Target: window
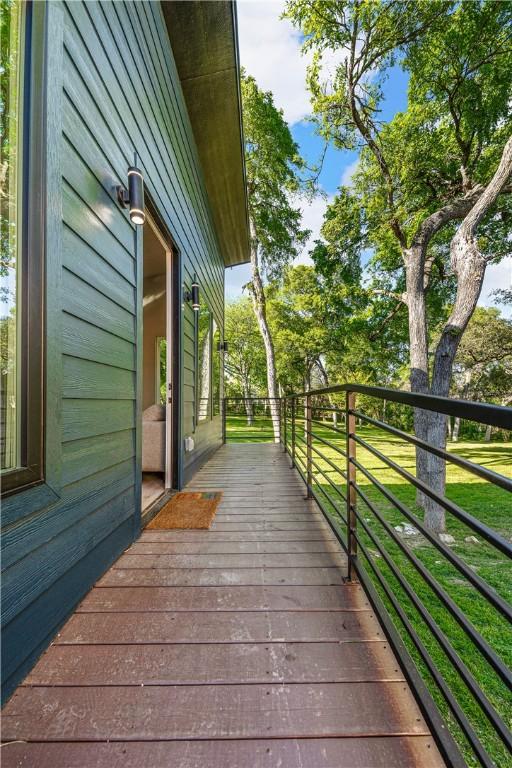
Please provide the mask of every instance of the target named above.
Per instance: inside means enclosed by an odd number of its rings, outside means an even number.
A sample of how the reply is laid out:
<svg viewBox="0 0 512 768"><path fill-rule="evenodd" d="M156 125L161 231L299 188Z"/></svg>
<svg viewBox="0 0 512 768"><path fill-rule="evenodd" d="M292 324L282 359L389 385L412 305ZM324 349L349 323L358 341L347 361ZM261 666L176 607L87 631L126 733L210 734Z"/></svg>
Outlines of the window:
<svg viewBox="0 0 512 768"><path fill-rule="evenodd" d="M222 369L221 362L221 352L219 348L221 339L220 332L215 320L213 320L213 346L212 369L212 415L216 417L220 412L221 384Z"/></svg>
<svg viewBox="0 0 512 768"><path fill-rule="evenodd" d="M204 421L210 418L211 408L211 365L212 343L211 313L201 296L200 303L200 308L197 314L197 378L198 400L198 422Z"/></svg>
<svg viewBox="0 0 512 768"><path fill-rule="evenodd" d="M41 481L43 476L43 460L42 443L43 369L41 357L43 334L42 298L43 294L43 253L42 222L44 215L42 188L43 152L43 125L42 121L43 73L40 51L42 38L41 9L36 4L10 0L0 0L2 11L1 40L1 81L0 104L1 119L0 234L1 240L0 289L0 467L2 475L2 492L7 493Z"/></svg>

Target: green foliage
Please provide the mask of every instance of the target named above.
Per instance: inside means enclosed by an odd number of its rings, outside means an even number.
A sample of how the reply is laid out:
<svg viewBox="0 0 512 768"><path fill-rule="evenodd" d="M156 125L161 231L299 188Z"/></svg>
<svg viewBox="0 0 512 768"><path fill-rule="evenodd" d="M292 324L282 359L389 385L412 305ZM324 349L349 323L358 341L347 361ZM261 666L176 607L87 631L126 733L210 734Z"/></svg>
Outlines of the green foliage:
<svg viewBox="0 0 512 768"><path fill-rule="evenodd" d="M313 51L313 62L308 71L308 84L312 97L312 104L320 132L339 148L353 149L361 143L361 128L354 115L354 105L375 129L383 93L382 88L388 68L397 62L402 48L420 35L431 24L441 25L453 5L442 0L418 0L414 3L398 3L393 0L304 0L287 0L285 14L305 35L304 49ZM329 66L335 63L335 70L331 77L327 77L324 65L326 59Z"/></svg>
<svg viewBox="0 0 512 768"><path fill-rule="evenodd" d="M253 396L266 394L266 363L264 347L251 304L250 300L245 297L226 305L225 314L225 337L228 342L228 352L225 358L225 396Z"/></svg>
<svg viewBox="0 0 512 768"><path fill-rule="evenodd" d="M307 239L309 232L301 228L301 210L291 202L309 183L301 176L306 167L281 111L274 105L272 93L260 91L255 80L242 70L241 82L249 211L253 244L257 249L265 272L272 278L278 277L284 267L296 256L300 247Z"/></svg>
<svg viewBox="0 0 512 768"><path fill-rule="evenodd" d="M484 308L478 307L475 312L468 326L459 346L455 363L453 393L464 398L504 404L512 401L512 321L502 317L498 308Z"/></svg>
<svg viewBox="0 0 512 768"><path fill-rule="evenodd" d="M427 217L490 180L511 130L512 70L512 2L486 0L398 3L391 0L288 0L285 14L305 35L304 47L315 54L307 77L318 132L340 148L360 148L359 165L350 188L342 187L326 214L322 231L323 244L318 244L312 254L317 268L331 285L349 282L358 268L358 260L366 255L365 288L384 297L377 305L392 311L392 296L397 302L405 291L404 257ZM449 263L449 246L456 224L449 217L428 244L428 266L427 323L433 339L453 300L455 286ZM502 195L479 227L479 248L495 262L510 252L510 222L512 218L512 195ZM399 64L410 74L407 109L385 124L380 115L384 84L391 66Z"/></svg>

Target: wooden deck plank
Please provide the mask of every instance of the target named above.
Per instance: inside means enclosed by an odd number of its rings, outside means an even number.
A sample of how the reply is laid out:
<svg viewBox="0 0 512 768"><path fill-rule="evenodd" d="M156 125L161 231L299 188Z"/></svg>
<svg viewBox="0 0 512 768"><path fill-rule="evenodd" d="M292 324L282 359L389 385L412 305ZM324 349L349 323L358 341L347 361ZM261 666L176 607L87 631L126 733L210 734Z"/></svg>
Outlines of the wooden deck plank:
<svg viewBox="0 0 512 768"><path fill-rule="evenodd" d="M417 706L403 682L359 683L238 685L91 687L19 687L3 712L3 739L72 741L137 740L236 738L269 738L381 736L388 735L428 735L428 730Z"/></svg>
<svg viewBox="0 0 512 768"><path fill-rule="evenodd" d="M181 613L167 611L158 613L75 613L54 640L55 644L106 643L118 644L131 643L195 643L216 642L221 643L283 641L308 642L350 642L356 640L381 641L386 639L372 611L336 612L326 611L306 612L298 611L228 612L208 611Z"/></svg>
<svg viewBox="0 0 512 768"><path fill-rule="evenodd" d="M267 555L276 554L304 554L316 552L331 553L333 558L340 554L340 547L336 540L312 539L302 534L303 538L298 541L275 541L264 539L249 541L224 541L223 536L220 542L215 539L205 539L204 544L199 541L187 541L188 535L183 542L177 539L166 542L161 541L155 542L140 541L129 548L125 556L142 555L217 555L254 554L258 553Z"/></svg>
<svg viewBox="0 0 512 768"><path fill-rule="evenodd" d="M331 530L312 535L297 531L274 532L270 531L246 532L221 532L214 530L180 530L149 530L142 533L138 541L142 543L169 542L202 542L206 545L215 542L239 541L244 542L283 542L302 541L311 542L326 541L334 543L338 552L340 548Z"/></svg>
<svg viewBox="0 0 512 768"><path fill-rule="evenodd" d="M390 737L339 739L293 739L198 741L91 743L61 743L29 744L13 743L2 747L2 768L92 768L162 768L166 766L174 768L306 768L409 768L416 766L423 768L442 768L443 763L431 737L417 736L413 737Z"/></svg>
<svg viewBox="0 0 512 768"><path fill-rule="evenodd" d="M315 611L319 610L344 611L367 610L370 604L358 586L353 587L321 586L314 587L276 586L250 587L239 586L235 587L133 587L129 590L115 587L103 587L92 590L76 610L80 613L109 611L124 612L178 611L244 611L295 610Z"/></svg>
<svg viewBox="0 0 512 768"><path fill-rule="evenodd" d="M342 585L344 572L339 566L298 568L278 566L280 567L238 567L188 568L162 567L152 562L150 567L131 567L111 569L98 583L98 587L109 586L129 587L134 586L202 586L297 585Z"/></svg>
<svg viewBox="0 0 512 768"><path fill-rule="evenodd" d="M387 644L360 642L343 645L330 643L204 644L182 645L68 646L52 646L26 680L26 685L49 686L63 686L216 684L295 683L382 681L403 681L403 676Z"/></svg>
<svg viewBox="0 0 512 768"><path fill-rule="evenodd" d="M304 498L304 487L278 445L238 445L224 447L201 469L188 489L223 490L223 497L210 531L145 531L89 593L3 711L3 739L17 741L2 748L2 766L143 768L277 768L414 768L442 768L441 758L361 586L342 581L347 559L314 502Z"/></svg>
<svg viewBox="0 0 512 768"><path fill-rule="evenodd" d="M245 522L227 523L214 521L212 525L212 530L225 531L258 531L262 530L277 531L284 531L291 530L307 532L321 532L327 529L327 524L322 522L313 522L309 523L305 522L276 522L269 520L265 520L249 523Z"/></svg>
<svg viewBox="0 0 512 768"><path fill-rule="evenodd" d="M119 567L128 569L153 567L158 568L227 568L290 567L304 570L310 567L343 567L345 560L344 556L338 552L312 552L304 553L230 553L186 554L160 554L124 555L119 561Z"/></svg>

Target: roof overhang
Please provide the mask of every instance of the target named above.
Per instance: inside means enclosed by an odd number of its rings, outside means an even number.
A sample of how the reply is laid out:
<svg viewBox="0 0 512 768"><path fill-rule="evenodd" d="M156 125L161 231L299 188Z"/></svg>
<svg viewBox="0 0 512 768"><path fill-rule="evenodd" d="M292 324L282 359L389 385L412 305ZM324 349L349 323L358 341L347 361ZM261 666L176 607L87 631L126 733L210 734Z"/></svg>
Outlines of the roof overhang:
<svg viewBox="0 0 512 768"><path fill-rule="evenodd" d="M248 215L240 89L240 73L235 2L228 0L171 0L161 4L198 151L219 243L225 266L232 266L250 261Z"/></svg>

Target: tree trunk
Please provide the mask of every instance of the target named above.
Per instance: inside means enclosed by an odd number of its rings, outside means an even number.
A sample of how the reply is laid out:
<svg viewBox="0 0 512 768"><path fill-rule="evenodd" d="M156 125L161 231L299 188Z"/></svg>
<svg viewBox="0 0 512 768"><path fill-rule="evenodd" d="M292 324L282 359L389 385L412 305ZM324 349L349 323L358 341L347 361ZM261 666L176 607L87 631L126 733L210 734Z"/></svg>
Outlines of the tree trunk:
<svg viewBox="0 0 512 768"><path fill-rule="evenodd" d="M323 384L323 387L327 388L330 386L327 373L323 364L319 357L317 361L317 366L319 373L321 379ZM333 427L337 429L338 423L338 413L336 410L332 410L332 419ZM331 408L335 409L335 403L334 403L331 395L327 395L327 399Z"/></svg>
<svg viewBox="0 0 512 768"><path fill-rule="evenodd" d="M491 425L487 425L486 427L484 439L485 442L489 442L491 441L492 431L492 427Z"/></svg>
<svg viewBox="0 0 512 768"><path fill-rule="evenodd" d="M251 248L251 263L252 273L251 294L254 311L265 348L267 368L267 386L275 442L280 443L280 425L276 367L273 343L266 315L266 301L263 283L261 277L258 264L257 244L253 241Z"/></svg>
<svg viewBox="0 0 512 768"><path fill-rule="evenodd" d="M479 224L492 206L511 175L512 169L512 136L505 146L500 163L493 177L477 201L463 220L451 241L450 248L450 258L453 271L457 279L457 291L452 311L445 325L435 352L431 391L435 395L448 397L449 393L454 361L461 338L475 310L482 286L487 262L486 258L478 249L477 232ZM446 461L436 456L428 455L426 481L439 495L444 495L446 478ZM444 448L446 443L446 417L433 413L429 422L429 442L438 447ZM427 499L424 506L426 526L436 531L444 530L444 509L431 499Z"/></svg>
<svg viewBox="0 0 512 768"><path fill-rule="evenodd" d="M424 251L421 245L411 247L404 252L404 257L406 273L406 298L408 310L409 343L410 347L410 392L422 394L429 392L428 353L428 334L426 310L426 302L424 282ZM431 413L423 409L414 408L414 432L417 437L423 440L428 440L428 432ZM429 453L417 447L416 452L416 476L426 482L428 467ZM416 502L420 507L424 508L427 498L421 491L417 489L416 496Z"/></svg>
<svg viewBox="0 0 512 768"><path fill-rule="evenodd" d="M248 382L244 380L243 389L244 395L245 401L244 401L247 419L247 426L253 426L254 421L253 414L253 401L250 399L251 395L251 390Z"/></svg>
<svg viewBox="0 0 512 768"><path fill-rule="evenodd" d="M452 437L453 442L458 442L461 421L460 417L455 417L453 430Z"/></svg>
<svg viewBox="0 0 512 768"><path fill-rule="evenodd" d="M481 289L487 261L479 249L477 239L478 226L490 209L509 180L512 170L512 136L506 144L498 167L492 179L483 191L473 190L465 200L466 205L470 199L472 204L455 234L450 245L451 266L457 279L457 293L451 314L444 328L435 352L431 391L435 395L448 397L455 357L463 333L474 312ZM409 310L409 322L411 373L411 390L415 392L428 391L428 362L427 329L425 306L425 286L428 279L425 270L425 246L417 245L405 251L407 302ZM417 436L440 448L446 448L446 415L415 409L415 431ZM419 449L417 453L417 476L439 495L444 495L446 479L446 464L444 460ZM435 532L443 532L445 525L445 513L442 507L426 495L418 494L417 499L423 508L425 525ZM445 212L452 220L455 215L456 205L446 208ZM440 210L430 222L437 232L439 227L434 220L437 216L439 224L442 218Z"/></svg>

